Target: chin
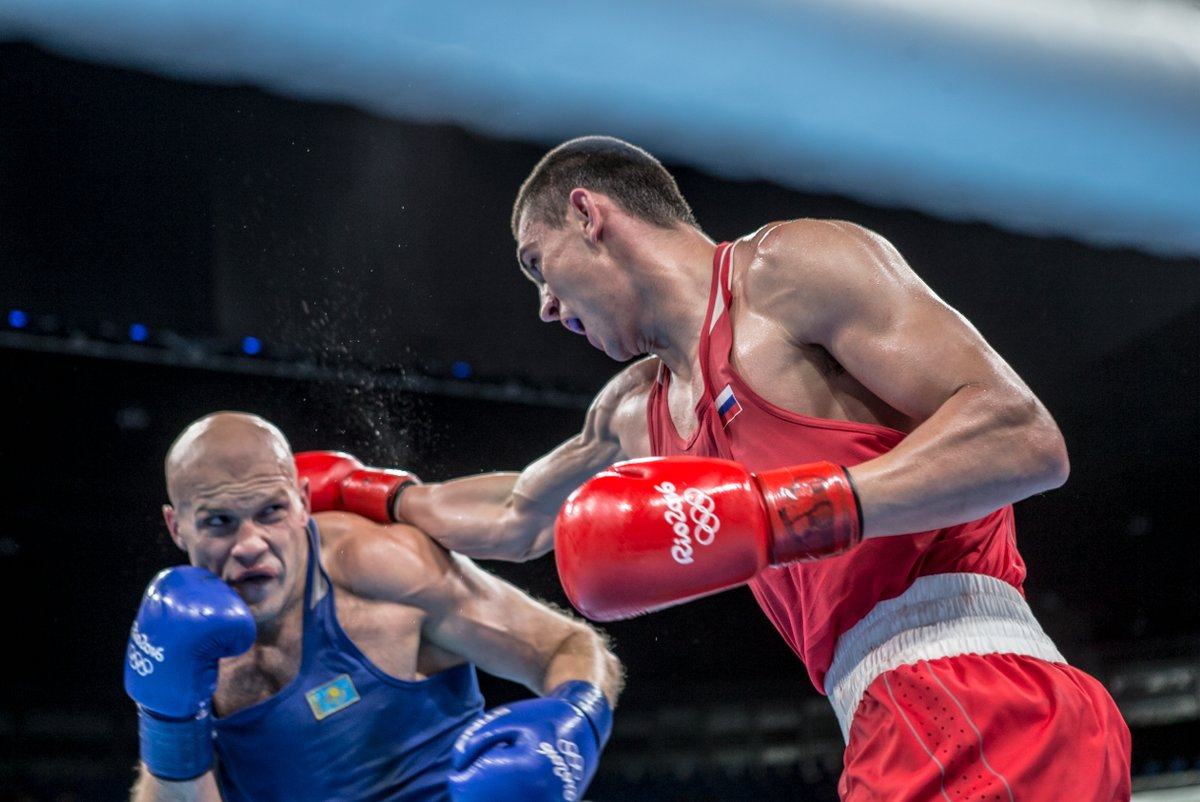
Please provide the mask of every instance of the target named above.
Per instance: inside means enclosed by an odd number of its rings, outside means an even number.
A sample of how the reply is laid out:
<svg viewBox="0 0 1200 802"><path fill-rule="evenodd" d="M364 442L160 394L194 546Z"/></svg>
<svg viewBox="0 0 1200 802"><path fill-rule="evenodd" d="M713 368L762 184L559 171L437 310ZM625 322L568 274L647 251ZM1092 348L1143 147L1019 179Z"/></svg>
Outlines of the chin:
<svg viewBox="0 0 1200 802"><path fill-rule="evenodd" d="M271 604L271 600L261 600L256 603L248 605L256 625L260 626L271 622L278 618L279 614L278 605Z"/></svg>
<svg viewBox="0 0 1200 802"><path fill-rule="evenodd" d="M618 354L613 352L606 344L598 340L593 341L590 337L588 341L593 348L603 353L610 358L619 361L625 361L628 357L623 357Z"/></svg>
<svg viewBox="0 0 1200 802"><path fill-rule="evenodd" d="M618 362L626 362L638 356L638 354L627 351L617 351L606 348L600 349L611 359Z"/></svg>

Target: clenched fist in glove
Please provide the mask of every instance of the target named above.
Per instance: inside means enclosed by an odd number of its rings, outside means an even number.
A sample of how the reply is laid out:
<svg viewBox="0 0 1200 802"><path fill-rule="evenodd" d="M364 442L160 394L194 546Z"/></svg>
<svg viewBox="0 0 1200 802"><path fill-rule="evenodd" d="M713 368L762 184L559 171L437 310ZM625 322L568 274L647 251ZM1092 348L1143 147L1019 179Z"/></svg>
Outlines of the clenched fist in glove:
<svg viewBox="0 0 1200 802"><path fill-rule="evenodd" d="M752 473L737 462L714 458L666 457L624 461L592 477L572 493L558 514L555 531L557 567L565 591L574 606L591 620L616 620L658 610L742 584L768 566L840 555L860 542L862 527L856 495L846 470L830 463L817 463Z"/></svg>
<svg viewBox="0 0 1200 802"><path fill-rule="evenodd" d="M601 752L611 732L612 712L606 697L598 686L582 680L572 680L561 684L543 698L518 701L490 710L466 728L454 746L449 787L451 798L457 802L578 802L595 774Z"/></svg>
<svg viewBox="0 0 1200 802"><path fill-rule="evenodd" d="M299 477L309 479L312 512L333 511L345 511L359 514L378 523L391 523L395 521L394 510L395 499L401 490L411 484L420 484L419 478L412 473L402 470L366 467L356 458L343 452L329 451L311 451L294 454Z"/></svg>
<svg viewBox="0 0 1200 802"><path fill-rule="evenodd" d="M128 695L138 704L140 756L151 774L165 780L189 780L204 774L213 764L213 724L210 707L217 681L219 659L243 653L255 643L256 627L251 611L233 589L211 572L191 565L162 570L147 587L127 644L124 683Z"/></svg>

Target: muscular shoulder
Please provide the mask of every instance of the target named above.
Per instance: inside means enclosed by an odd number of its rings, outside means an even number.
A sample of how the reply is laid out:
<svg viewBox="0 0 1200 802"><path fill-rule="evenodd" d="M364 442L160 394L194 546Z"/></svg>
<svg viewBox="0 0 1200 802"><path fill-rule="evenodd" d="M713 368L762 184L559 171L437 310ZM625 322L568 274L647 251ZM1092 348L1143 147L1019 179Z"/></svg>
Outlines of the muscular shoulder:
<svg viewBox="0 0 1200 802"><path fill-rule="evenodd" d="M898 256L889 242L882 236L857 224L846 221L810 219L806 218L770 224L738 243L734 259L744 268L736 272L745 281L751 282L750 286L761 289L793 286L801 279L806 283L818 282L818 287L828 283L843 285L875 272L895 261Z"/></svg>
<svg viewBox="0 0 1200 802"><path fill-rule="evenodd" d="M339 512L327 512L315 514L322 541L322 561L333 582L341 588L360 597L374 600L410 603L419 598L449 570L452 560L446 551L419 529L403 524L382 525L357 515Z"/></svg>
<svg viewBox="0 0 1200 802"><path fill-rule="evenodd" d="M740 294L758 313L775 320L798 342L823 342L837 324L862 313L865 306L872 305L893 291L918 283L896 250L884 237L855 223L839 220L800 219L770 224L739 243L735 252L735 281Z"/></svg>

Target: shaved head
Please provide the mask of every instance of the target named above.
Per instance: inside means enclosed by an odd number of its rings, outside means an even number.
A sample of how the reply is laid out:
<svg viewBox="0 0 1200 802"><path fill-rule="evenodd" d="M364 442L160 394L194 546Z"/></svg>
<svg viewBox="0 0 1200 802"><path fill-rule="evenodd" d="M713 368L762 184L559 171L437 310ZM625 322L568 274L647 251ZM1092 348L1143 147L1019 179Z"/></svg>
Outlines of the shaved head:
<svg viewBox="0 0 1200 802"><path fill-rule="evenodd" d="M188 425L172 444L165 459L165 473L168 495L173 506L180 507L187 504L199 490L225 480L233 480L250 475L279 475L295 483L296 473L293 455L287 439L277 427L259 416L240 412L222 411L205 416Z"/></svg>

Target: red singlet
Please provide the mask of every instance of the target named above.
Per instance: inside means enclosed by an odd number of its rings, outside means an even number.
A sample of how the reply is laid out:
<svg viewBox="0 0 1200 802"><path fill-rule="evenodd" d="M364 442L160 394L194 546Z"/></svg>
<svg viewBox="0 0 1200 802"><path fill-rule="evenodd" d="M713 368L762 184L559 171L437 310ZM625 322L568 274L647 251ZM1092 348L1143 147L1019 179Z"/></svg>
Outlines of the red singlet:
<svg viewBox="0 0 1200 802"><path fill-rule="evenodd" d="M814 686L830 696L849 743L841 790L845 800L1096 800L1129 799L1129 732L1108 694L1095 680L1067 665L1027 609L1021 589L1026 569L1016 547L1012 507L1008 506L977 520L936 531L867 540L843 556L769 569L749 583L761 608L807 668ZM662 365L648 404L649 435L654 456L689 455L732 459L753 471L823 460L850 467L893 449L906 435L881 425L814 418L782 409L758 395L731 367L732 244L716 248L709 308L698 350L705 391L695 408L698 426L687 440L679 436L668 410L669 373ZM954 718L953 733L937 726Z"/></svg>

